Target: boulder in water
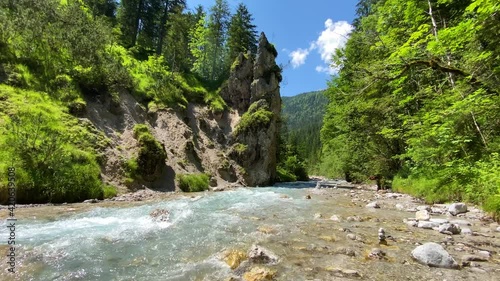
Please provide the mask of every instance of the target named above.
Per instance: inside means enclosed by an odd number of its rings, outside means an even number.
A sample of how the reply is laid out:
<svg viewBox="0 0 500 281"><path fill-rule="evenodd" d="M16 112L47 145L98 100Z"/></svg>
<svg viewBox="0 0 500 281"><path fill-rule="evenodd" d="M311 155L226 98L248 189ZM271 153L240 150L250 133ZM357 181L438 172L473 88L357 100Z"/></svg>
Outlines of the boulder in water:
<svg viewBox="0 0 500 281"><path fill-rule="evenodd" d="M260 281L273 280L275 279L276 271L268 268L262 267L255 267L250 270L250 271L245 273L243 276L243 280L246 281Z"/></svg>
<svg viewBox="0 0 500 281"><path fill-rule="evenodd" d="M433 267L448 268L458 268L458 264L448 252L440 245L436 243L430 242L419 246L414 249L411 253L412 257L420 263Z"/></svg>
<svg viewBox="0 0 500 281"><path fill-rule="evenodd" d="M461 232L461 228L456 224L443 224L441 225L440 225L438 230L440 233L456 235L454 234L460 234Z"/></svg>
<svg viewBox="0 0 500 281"><path fill-rule="evenodd" d="M466 213L467 211L467 206L463 203L454 203L450 205L448 209L448 212L454 216L455 216L462 213Z"/></svg>
<svg viewBox="0 0 500 281"><path fill-rule="evenodd" d="M269 250L263 247L254 244L250 249L248 252L248 256L249 260L253 263L262 264L276 264L279 260L278 256Z"/></svg>
<svg viewBox="0 0 500 281"><path fill-rule="evenodd" d="M376 202L372 202L366 205L366 208L380 208L379 204L377 203L379 202L374 201Z"/></svg>
<svg viewBox="0 0 500 281"><path fill-rule="evenodd" d="M231 269L235 269L240 266L240 265L247 257L245 252L244 251L236 250L232 249L234 250L228 250L223 253L223 258L225 262L229 265Z"/></svg>
<svg viewBox="0 0 500 281"><path fill-rule="evenodd" d="M424 209L416 212L415 217L418 221L426 221L430 220L430 216L428 211Z"/></svg>

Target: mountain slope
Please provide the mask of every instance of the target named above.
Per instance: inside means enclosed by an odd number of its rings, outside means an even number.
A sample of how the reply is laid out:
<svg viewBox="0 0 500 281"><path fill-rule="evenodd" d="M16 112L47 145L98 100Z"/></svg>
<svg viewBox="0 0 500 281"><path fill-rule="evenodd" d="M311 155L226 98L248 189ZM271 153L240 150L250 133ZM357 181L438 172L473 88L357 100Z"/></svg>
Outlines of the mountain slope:
<svg viewBox="0 0 500 281"><path fill-rule="evenodd" d="M290 144L296 147L299 156L306 160L309 171L315 168L313 167L318 163L320 150L321 149L320 134L323 118L328 100L322 91L315 91L297 95L292 97L282 97L283 106L282 113L284 124L282 132L282 137Z"/></svg>

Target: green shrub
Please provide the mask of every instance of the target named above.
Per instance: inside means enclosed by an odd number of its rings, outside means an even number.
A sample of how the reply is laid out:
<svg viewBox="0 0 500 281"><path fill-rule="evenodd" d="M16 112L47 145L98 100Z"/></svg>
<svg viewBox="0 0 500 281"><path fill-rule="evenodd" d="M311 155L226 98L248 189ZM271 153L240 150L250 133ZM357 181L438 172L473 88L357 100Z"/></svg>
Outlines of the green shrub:
<svg viewBox="0 0 500 281"><path fill-rule="evenodd" d="M102 185L100 178L100 168L96 160L96 152L93 144L89 140L94 134L82 126L75 126L79 120L65 113L65 107L52 101L47 94L16 89L0 84L0 96L6 95L8 99L2 102L2 107L0 111L0 122L5 126L0 126L0 149L5 155L0 161L0 168L5 169L12 161L17 173L17 203L76 202L91 198L102 198L103 194ZM0 187L5 188L7 182L1 181Z"/></svg>
<svg viewBox="0 0 500 281"><path fill-rule="evenodd" d="M266 126L270 123L272 116L273 118L273 113L263 106L260 106L257 101L250 106L248 111L243 114L235 130L235 134L237 135L243 132L262 127Z"/></svg>
<svg viewBox="0 0 500 281"><path fill-rule="evenodd" d="M240 155L244 154L247 151L248 147L247 145L239 143L236 143L233 147L236 152Z"/></svg>
<svg viewBox="0 0 500 281"><path fill-rule="evenodd" d="M293 182L297 181L297 179L295 175L291 173L287 170L281 167L278 167L277 170L277 176L276 181L279 182Z"/></svg>
<svg viewBox="0 0 500 281"><path fill-rule="evenodd" d="M209 177L208 175L203 173L198 173L200 174L180 174L176 176L177 181L180 189L185 192L197 192L207 190L209 186Z"/></svg>
<svg viewBox="0 0 500 281"><path fill-rule="evenodd" d="M116 187L109 185L104 185L103 188L103 197L104 199L111 198L115 197L117 195L117 191Z"/></svg>
<svg viewBox="0 0 500 281"><path fill-rule="evenodd" d="M159 166L163 164L166 158L166 153L163 147L154 137L150 132L147 126L143 124L139 124L134 127L134 136L138 141L140 146L139 151L137 158L137 164L138 166L137 171L143 178L155 174Z"/></svg>

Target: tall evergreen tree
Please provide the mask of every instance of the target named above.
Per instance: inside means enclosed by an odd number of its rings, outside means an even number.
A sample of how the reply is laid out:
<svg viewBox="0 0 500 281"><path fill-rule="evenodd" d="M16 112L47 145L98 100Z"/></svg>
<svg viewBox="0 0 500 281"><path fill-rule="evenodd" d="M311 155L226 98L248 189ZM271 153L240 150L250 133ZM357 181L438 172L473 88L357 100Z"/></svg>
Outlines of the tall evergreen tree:
<svg viewBox="0 0 500 281"><path fill-rule="evenodd" d="M240 52L245 52L249 51L253 54L255 54L257 50L257 45L258 41L256 27L253 23L252 24L253 20L252 16L245 5L242 3L240 3L237 8L236 13L232 17L229 25L228 36L229 63L233 62Z"/></svg>
<svg viewBox="0 0 500 281"><path fill-rule="evenodd" d="M230 11L227 0L216 0L215 4L210 10L210 14L208 23L210 51L209 55L211 63L210 68L210 80L215 81L219 80L225 76L228 71L226 68L225 60L226 56L226 49L225 49L227 37L227 30L229 25Z"/></svg>

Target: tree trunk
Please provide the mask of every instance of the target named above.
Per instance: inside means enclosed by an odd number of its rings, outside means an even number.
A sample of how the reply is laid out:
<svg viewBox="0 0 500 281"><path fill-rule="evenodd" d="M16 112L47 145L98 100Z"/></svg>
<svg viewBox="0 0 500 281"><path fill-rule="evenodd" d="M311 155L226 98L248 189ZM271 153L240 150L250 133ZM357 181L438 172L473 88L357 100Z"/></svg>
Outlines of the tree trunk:
<svg viewBox="0 0 500 281"><path fill-rule="evenodd" d="M165 3L164 11L160 24L159 40L158 43L156 50L156 55L159 56L162 54L163 42L164 38L166 35L166 25L168 18L168 13L170 1L168 0L166 0Z"/></svg>
<svg viewBox="0 0 500 281"><path fill-rule="evenodd" d="M136 45L137 39L139 32L139 25L141 18L143 6L143 0L139 0L138 3L136 14L136 18L135 18L133 35L131 43L131 47L135 46Z"/></svg>

